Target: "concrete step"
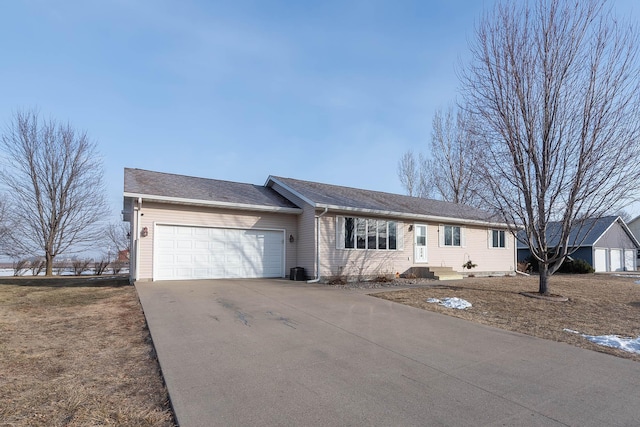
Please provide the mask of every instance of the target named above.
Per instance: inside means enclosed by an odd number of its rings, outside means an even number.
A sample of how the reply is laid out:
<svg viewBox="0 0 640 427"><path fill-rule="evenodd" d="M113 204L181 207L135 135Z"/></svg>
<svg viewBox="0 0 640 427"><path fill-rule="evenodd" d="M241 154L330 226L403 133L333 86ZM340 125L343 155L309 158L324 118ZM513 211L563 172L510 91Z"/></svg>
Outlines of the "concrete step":
<svg viewBox="0 0 640 427"><path fill-rule="evenodd" d="M459 280L465 278L461 274L455 271L450 267L412 267L406 272L416 277L425 278L429 278L437 280Z"/></svg>

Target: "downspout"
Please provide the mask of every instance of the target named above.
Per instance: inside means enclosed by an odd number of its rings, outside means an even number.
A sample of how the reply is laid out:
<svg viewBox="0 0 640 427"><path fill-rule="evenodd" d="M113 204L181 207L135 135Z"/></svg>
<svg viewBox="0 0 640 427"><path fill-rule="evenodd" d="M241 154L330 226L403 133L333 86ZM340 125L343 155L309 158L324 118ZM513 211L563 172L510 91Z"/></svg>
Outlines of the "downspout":
<svg viewBox="0 0 640 427"><path fill-rule="evenodd" d="M518 240L515 234L511 234L514 238L514 255L515 267L514 269L516 277L518 274L529 277L531 275L530 274L518 270Z"/></svg>
<svg viewBox="0 0 640 427"><path fill-rule="evenodd" d="M138 203L136 216L135 239L135 267L134 282L139 280L140 253L140 226L141 212L142 198L138 196Z"/></svg>
<svg viewBox="0 0 640 427"><path fill-rule="evenodd" d="M320 222L320 218L326 214L328 210L328 207L325 207L324 211L319 215L315 215L316 223L316 278L312 280L307 281L307 283L318 283L320 280Z"/></svg>

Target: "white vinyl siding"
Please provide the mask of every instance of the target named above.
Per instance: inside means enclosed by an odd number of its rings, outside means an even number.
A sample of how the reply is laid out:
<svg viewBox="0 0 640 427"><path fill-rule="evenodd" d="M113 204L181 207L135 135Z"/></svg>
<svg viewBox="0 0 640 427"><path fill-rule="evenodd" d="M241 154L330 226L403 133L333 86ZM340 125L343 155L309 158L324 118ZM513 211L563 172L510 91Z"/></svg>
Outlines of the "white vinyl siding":
<svg viewBox="0 0 640 427"><path fill-rule="evenodd" d="M439 224L422 223L426 226L426 250L429 256L426 262L415 263L415 223L408 224L397 220L398 250L342 250L335 240L339 235L336 228L340 226L340 221L336 219L336 215L329 214L321 218L320 226L321 230L320 252L321 264L321 273L323 277L340 275L353 277L403 273L413 266L446 266L462 272L462 264L470 259L479 266L472 271L477 274L502 274L513 272L515 268L515 250L501 250L488 253L487 246L487 227L464 225L462 233L465 247L440 247L438 239ZM512 233L506 233L507 244L513 249L514 239ZM356 248L358 245L358 224L356 220Z"/></svg>

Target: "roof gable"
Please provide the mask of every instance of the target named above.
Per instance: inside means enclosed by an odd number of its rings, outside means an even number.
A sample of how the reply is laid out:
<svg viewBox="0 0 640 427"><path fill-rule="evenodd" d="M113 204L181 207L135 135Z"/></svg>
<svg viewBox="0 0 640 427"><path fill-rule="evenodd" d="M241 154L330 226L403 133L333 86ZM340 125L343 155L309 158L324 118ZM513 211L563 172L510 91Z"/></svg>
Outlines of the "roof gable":
<svg viewBox="0 0 640 427"><path fill-rule="evenodd" d="M476 221L495 224L504 222L486 211L463 205L435 200L354 188L274 176L270 176L267 182L267 186L277 183L316 207L321 208L327 207L340 210L350 210L390 215L425 217L459 220Z"/></svg>
<svg viewBox="0 0 640 427"><path fill-rule="evenodd" d="M249 207L262 208L270 210L300 210L297 206L270 188L258 185L164 173L138 169L125 168L124 175L124 190L125 196L134 197L142 197L152 200L190 204L207 204L228 207Z"/></svg>
<svg viewBox="0 0 640 427"><path fill-rule="evenodd" d="M618 216L607 216L605 217L587 219L576 223L571 229L568 241L570 247L586 247L593 246L613 224L620 220ZM548 224L546 236L549 247L553 247L558 245L561 232L561 222L552 222ZM520 240L525 240L526 236L524 231L518 232L518 249L526 249L529 247ZM622 221L621 226L637 244L636 240Z"/></svg>

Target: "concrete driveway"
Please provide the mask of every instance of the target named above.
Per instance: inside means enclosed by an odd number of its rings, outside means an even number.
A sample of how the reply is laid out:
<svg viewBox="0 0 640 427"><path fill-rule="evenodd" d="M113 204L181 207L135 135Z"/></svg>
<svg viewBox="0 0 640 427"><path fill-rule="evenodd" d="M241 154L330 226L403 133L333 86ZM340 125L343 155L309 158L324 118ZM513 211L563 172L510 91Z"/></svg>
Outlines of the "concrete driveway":
<svg viewBox="0 0 640 427"><path fill-rule="evenodd" d="M496 329L370 297L363 292L282 280L220 280L208 281L140 283L136 285L144 309L177 418L181 426L249 425L316 426L382 425L389 426L503 426L640 426L640 363L566 345Z"/></svg>

